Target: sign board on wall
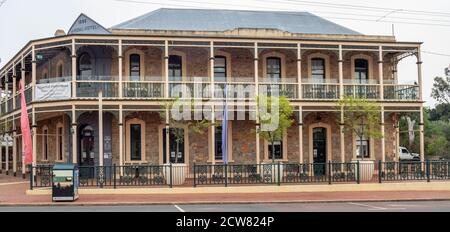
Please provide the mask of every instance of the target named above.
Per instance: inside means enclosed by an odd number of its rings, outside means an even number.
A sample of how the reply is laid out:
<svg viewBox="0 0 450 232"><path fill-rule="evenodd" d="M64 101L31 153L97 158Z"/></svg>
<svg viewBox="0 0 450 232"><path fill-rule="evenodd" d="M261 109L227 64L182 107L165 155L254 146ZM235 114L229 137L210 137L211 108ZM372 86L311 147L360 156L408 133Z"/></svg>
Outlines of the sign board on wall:
<svg viewBox="0 0 450 232"><path fill-rule="evenodd" d="M70 99L71 97L71 82L58 82L54 83L38 84L36 86L36 98L38 101L51 100L59 100Z"/></svg>

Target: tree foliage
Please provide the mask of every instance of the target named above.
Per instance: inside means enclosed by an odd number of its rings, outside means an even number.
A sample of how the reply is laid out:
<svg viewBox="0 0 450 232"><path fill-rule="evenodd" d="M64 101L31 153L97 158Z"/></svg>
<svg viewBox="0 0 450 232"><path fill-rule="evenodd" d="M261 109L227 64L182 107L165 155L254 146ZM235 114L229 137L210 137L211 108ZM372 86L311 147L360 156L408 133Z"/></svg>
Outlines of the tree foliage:
<svg viewBox="0 0 450 232"><path fill-rule="evenodd" d="M267 125L273 123L272 120L274 118L278 118L277 126L269 131L264 131L260 129L258 132L260 137L266 140L271 144L272 148L272 160L275 161L275 153L274 144L278 141L282 141L283 133L294 123L293 116L293 108L287 98L283 96L279 97L272 97L261 96L257 98L259 112L258 116L260 124L265 124ZM278 104L278 112L270 107L274 104ZM267 111L262 111L259 109L267 109ZM278 113L278 117L273 116Z"/></svg>
<svg viewBox="0 0 450 232"><path fill-rule="evenodd" d="M431 96L439 102L441 103L450 104L450 85L449 80L441 77L435 77Z"/></svg>

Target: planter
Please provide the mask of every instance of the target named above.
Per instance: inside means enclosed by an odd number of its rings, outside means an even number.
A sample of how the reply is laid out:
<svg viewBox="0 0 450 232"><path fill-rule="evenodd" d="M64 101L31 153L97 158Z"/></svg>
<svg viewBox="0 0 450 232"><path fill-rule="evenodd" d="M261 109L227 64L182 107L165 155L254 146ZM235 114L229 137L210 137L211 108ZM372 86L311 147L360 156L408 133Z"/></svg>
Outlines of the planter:
<svg viewBox="0 0 450 232"><path fill-rule="evenodd" d="M278 181L278 177L280 177L280 181L284 180L283 179L284 169L284 164L280 163L281 164L275 163L262 163L261 168L262 166L261 175L262 173L263 182L270 183L277 183Z"/></svg>
<svg viewBox="0 0 450 232"><path fill-rule="evenodd" d="M358 170L358 166L357 165L355 169L356 171L356 176L359 171L359 177L361 182L364 181L371 181L373 178L375 171L375 162L371 160L360 160L359 163L359 169L361 170ZM353 163L357 163L359 161L353 161Z"/></svg>
<svg viewBox="0 0 450 232"><path fill-rule="evenodd" d="M170 185L171 179L172 177L172 185L176 186L184 184L186 180L188 171L188 165L186 164L172 164L172 168L171 169L170 164L165 164L164 167L164 174L168 185ZM169 172L172 171L172 173Z"/></svg>

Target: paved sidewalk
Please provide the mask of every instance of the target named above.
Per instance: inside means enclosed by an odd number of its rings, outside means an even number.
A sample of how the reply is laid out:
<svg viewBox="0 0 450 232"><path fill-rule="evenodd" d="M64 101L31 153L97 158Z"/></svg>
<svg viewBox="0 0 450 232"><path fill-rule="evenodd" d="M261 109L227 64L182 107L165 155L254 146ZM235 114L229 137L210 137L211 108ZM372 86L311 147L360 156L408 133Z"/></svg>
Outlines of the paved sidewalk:
<svg viewBox="0 0 450 232"><path fill-rule="evenodd" d="M437 200L450 200L450 191L366 191L344 192L311 192L269 193L245 193L185 194L122 195L81 195L79 200L74 203L51 203L51 196L30 196L25 193L29 185L20 178L16 178L10 184L4 185L0 185L0 206L23 205L127 205L164 204L197 204L220 203L226 204L237 203L276 203L299 202L349 202L398 201ZM5 176L1 174L1 179Z"/></svg>

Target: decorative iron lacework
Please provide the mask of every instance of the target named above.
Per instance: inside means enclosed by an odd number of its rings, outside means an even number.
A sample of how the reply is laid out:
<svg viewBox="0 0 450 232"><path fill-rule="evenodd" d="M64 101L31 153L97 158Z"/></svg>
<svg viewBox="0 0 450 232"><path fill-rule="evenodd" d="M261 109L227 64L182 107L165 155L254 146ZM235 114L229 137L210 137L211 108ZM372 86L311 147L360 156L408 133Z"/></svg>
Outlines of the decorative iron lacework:
<svg viewBox="0 0 450 232"><path fill-rule="evenodd" d="M82 44L85 43L92 43L105 44L118 45L118 40L111 40L101 39L103 40L97 39L76 39L75 42L78 43Z"/></svg>
<svg viewBox="0 0 450 232"><path fill-rule="evenodd" d="M337 45L328 45L312 44L302 44L301 47L303 49L337 49L340 47Z"/></svg>
<svg viewBox="0 0 450 232"><path fill-rule="evenodd" d="M163 46L165 45L165 41L146 40L122 40L122 44L128 44L141 45L148 44L159 45Z"/></svg>
<svg viewBox="0 0 450 232"><path fill-rule="evenodd" d="M202 46L209 46L210 44L210 42L196 41L169 41L169 46L172 45L185 45Z"/></svg>
<svg viewBox="0 0 450 232"><path fill-rule="evenodd" d="M348 49L355 50L371 50L378 51L379 49L379 47L375 46L365 46L349 45L343 45L342 48L344 50Z"/></svg>
<svg viewBox="0 0 450 232"><path fill-rule="evenodd" d="M223 46L240 47L254 47L255 44L253 43L248 43L232 42L214 42L214 46L221 47L219 46Z"/></svg>
<svg viewBox="0 0 450 232"><path fill-rule="evenodd" d="M64 41L52 42L43 44L39 44L34 47L37 49L49 47L52 47L61 46L61 47L70 45L72 44L72 40L62 40Z"/></svg>
<svg viewBox="0 0 450 232"><path fill-rule="evenodd" d="M297 48L297 44L280 43L258 43L258 47L284 47L293 48Z"/></svg>

